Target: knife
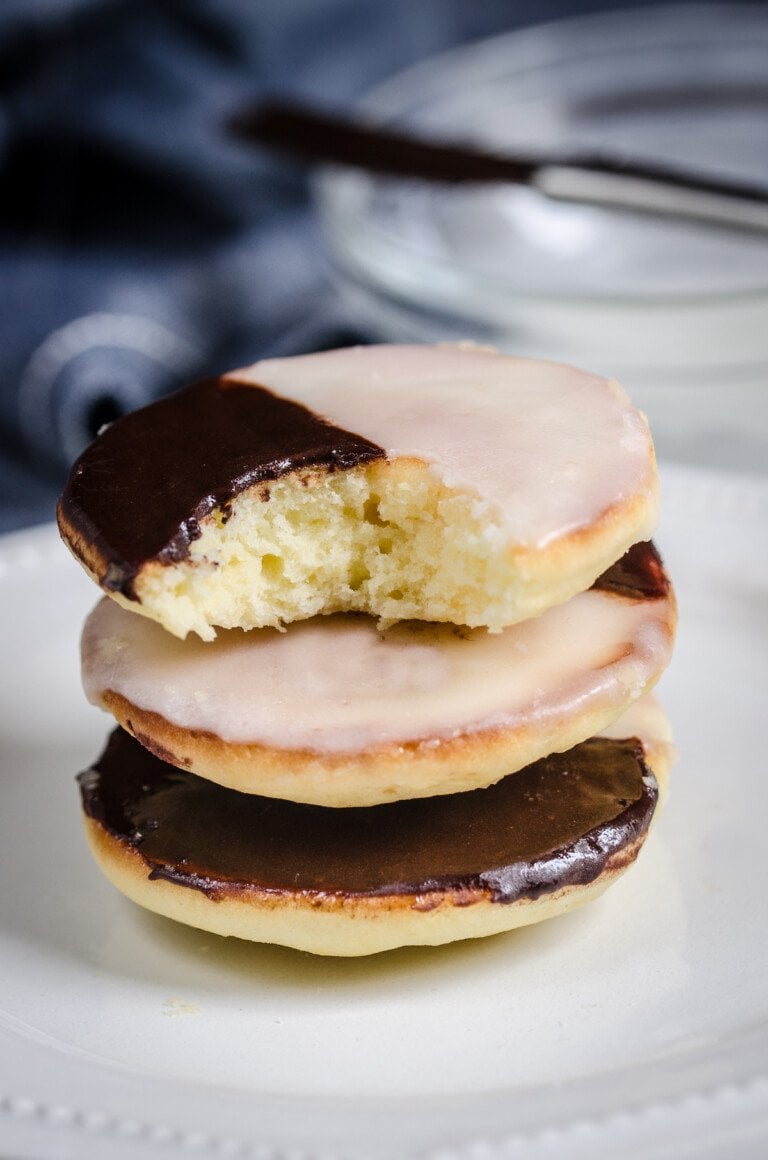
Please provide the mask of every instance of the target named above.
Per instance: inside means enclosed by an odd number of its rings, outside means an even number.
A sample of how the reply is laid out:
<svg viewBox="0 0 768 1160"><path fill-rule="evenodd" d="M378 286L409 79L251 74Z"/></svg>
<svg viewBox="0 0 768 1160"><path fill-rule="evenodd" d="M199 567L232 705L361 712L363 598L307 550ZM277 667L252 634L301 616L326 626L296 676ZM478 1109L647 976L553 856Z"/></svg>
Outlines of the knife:
<svg viewBox="0 0 768 1160"><path fill-rule="evenodd" d="M389 176L445 183L509 183L530 186L549 198L607 206L758 231L768 231L768 186L690 172L671 166L580 152L545 159L520 153L504 154L458 142L435 142L388 127L292 103L269 101L252 106L229 120L230 129L243 140L314 163L335 164Z"/></svg>

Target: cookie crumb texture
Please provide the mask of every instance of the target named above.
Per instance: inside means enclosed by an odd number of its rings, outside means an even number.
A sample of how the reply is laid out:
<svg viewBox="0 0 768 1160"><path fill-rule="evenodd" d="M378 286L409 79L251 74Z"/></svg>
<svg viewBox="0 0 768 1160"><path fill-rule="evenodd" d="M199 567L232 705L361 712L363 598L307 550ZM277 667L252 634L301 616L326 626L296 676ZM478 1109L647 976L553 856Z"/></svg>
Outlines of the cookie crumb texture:
<svg viewBox="0 0 768 1160"><path fill-rule="evenodd" d="M518 604L536 599L535 583L521 563L511 584L509 550L502 528L486 510L476 496L448 489L420 463L400 460L337 473L308 471L254 487L201 521L199 538L190 545L189 558L176 564L150 563L135 582L141 609L179 637L193 631L206 641L215 638L215 628L278 626L320 614L348 611L368 611L386 623L407 619L425 619L498 629L519 619Z"/></svg>

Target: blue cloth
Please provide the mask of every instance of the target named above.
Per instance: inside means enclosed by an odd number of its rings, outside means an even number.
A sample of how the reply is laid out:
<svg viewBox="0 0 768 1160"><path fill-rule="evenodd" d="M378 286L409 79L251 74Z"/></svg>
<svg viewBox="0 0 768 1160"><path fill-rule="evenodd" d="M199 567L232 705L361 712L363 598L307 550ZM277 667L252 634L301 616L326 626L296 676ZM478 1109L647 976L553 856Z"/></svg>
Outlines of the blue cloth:
<svg viewBox="0 0 768 1160"><path fill-rule="evenodd" d="M0 224L0 281L5 301L0 316L0 531L50 518L67 466L103 423L193 378L275 354L291 353L366 339L348 326L331 293L302 170L234 141L221 129L228 115L261 94L291 95L341 108L381 78L438 50L532 20L603 6L598 0L565 5L551 0L173 0L6 0L0 8L0 160L5 206Z"/></svg>

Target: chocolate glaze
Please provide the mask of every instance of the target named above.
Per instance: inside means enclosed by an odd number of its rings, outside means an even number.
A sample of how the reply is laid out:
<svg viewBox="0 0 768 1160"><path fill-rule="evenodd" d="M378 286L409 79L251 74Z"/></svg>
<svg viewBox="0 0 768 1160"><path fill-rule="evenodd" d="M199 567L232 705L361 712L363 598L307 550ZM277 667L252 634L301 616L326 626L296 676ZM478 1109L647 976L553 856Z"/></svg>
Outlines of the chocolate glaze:
<svg viewBox="0 0 768 1160"><path fill-rule="evenodd" d="M112 835L142 855L150 876L201 890L214 899L253 887L282 894L359 896L414 895L482 890L496 903L511 903L523 897L534 899L567 885L588 883L599 877L609 858L632 846L648 827L657 799L657 785L644 760L641 742L592 739L563 754L551 755L488 789L364 808L330 809L239 793L165 764L124 731L116 729L97 763L79 777L84 811Z"/></svg>
<svg viewBox="0 0 768 1160"><path fill-rule="evenodd" d="M639 599L659 599L667 597L670 591L670 582L666 574L661 557L652 542L644 541L636 544L627 551L624 556L601 575L593 584L593 588L614 593L621 596Z"/></svg>
<svg viewBox="0 0 768 1160"><path fill-rule="evenodd" d="M94 546L103 563L98 579L103 588L136 600L134 581L141 566L156 557L167 564L187 557L190 543L200 536L199 521L218 506L224 508L239 493L259 483L268 483L298 468L346 469L384 456L384 450L360 436L335 426L301 405L280 397L265 388L213 378L198 382L112 423L86 450L75 464L60 501L60 521L77 537Z"/></svg>

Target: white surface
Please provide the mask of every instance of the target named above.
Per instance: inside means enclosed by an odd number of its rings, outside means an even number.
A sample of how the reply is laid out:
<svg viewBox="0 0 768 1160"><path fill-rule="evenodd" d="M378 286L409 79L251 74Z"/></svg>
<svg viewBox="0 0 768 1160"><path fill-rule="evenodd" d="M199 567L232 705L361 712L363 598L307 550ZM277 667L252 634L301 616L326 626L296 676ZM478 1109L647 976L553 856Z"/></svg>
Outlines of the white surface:
<svg viewBox="0 0 768 1160"><path fill-rule="evenodd" d="M677 471L667 473L660 544L678 589L682 621L677 656L660 689L684 757L673 775L671 800L636 867L598 905L539 927L484 941L431 950L405 950L358 962L319 960L290 951L227 942L145 915L115 893L92 865L82 837L73 774L96 755L109 723L86 705L77 683L77 634L95 593L48 529L5 539L0 549L4 660L0 677L3 806L0 812L0 1153L20 1160L189 1157L419 1157L503 1160L593 1157L758 1157L768 1148L768 997L764 983L768 928L765 838L768 769L763 747L768 658L768 484Z"/></svg>

